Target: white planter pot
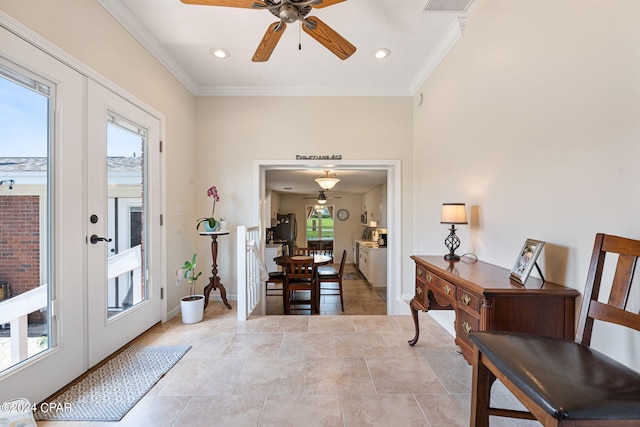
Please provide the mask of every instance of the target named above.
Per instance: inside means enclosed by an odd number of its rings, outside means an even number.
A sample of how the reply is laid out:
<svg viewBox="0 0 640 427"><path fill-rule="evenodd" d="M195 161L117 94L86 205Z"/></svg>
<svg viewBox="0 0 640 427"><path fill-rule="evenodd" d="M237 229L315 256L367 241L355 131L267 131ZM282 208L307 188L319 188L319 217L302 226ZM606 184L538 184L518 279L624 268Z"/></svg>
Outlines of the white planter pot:
<svg viewBox="0 0 640 427"><path fill-rule="evenodd" d="M190 324L197 323L203 320L204 308L204 295L193 295L197 299L191 300L189 296L182 298L180 302L181 308L182 321L186 324Z"/></svg>
<svg viewBox="0 0 640 427"><path fill-rule="evenodd" d="M227 230L227 222L226 220L222 221L218 221L219 225L219 230Z"/></svg>

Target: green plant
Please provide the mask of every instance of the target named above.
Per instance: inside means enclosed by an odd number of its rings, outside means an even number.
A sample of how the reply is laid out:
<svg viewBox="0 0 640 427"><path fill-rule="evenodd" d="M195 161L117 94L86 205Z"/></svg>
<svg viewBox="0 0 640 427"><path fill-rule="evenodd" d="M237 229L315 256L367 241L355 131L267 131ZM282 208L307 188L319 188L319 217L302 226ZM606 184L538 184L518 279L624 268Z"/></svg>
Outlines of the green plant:
<svg viewBox="0 0 640 427"><path fill-rule="evenodd" d="M201 276L202 272L194 273L197 265L197 254L194 254L191 260L186 260L183 266L181 267L183 271L183 275L186 280L190 283L190 290L189 297L194 298L194 292L198 278Z"/></svg>
<svg viewBox="0 0 640 427"><path fill-rule="evenodd" d="M215 208L216 202L220 200L216 186L211 186L207 191L207 196L213 198L213 202L212 213L210 217L203 218L199 218L197 221L196 229L199 229L200 223L207 222L209 226L213 229L215 226L217 221L214 217Z"/></svg>

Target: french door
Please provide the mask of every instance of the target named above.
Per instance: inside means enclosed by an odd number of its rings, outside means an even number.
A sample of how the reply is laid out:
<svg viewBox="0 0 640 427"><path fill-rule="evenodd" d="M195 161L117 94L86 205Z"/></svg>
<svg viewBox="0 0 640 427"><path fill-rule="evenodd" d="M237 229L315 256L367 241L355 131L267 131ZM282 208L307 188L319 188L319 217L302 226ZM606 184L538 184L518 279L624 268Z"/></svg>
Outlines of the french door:
<svg viewBox="0 0 640 427"><path fill-rule="evenodd" d="M162 318L161 293L162 236L160 232L160 120L100 85L4 27L0 26L0 76L4 87L22 86L40 95L46 108L37 116L45 122L44 131L38 134L36 127L20 122L14 127L23 132L0 137L0 158L0 176L3 206L18 206L14 217L37 227L27 236L38 256L23 274L0 281L9 285L2 292L0 320L11 323L12 364L0 371L0 403L20 396L39 402L69 383L157 322ZM33 351L26 327L37 321L42 323L43 336L37 338L39 348ZM27 138L44 139L44 151L25 152ZM8 257L3 257L0 273L15 271L17 262L7 263ZM3 228L2 238L25 231L26 227ZM20 203L35 206L25 215ZM35 277L33 283L24 281L27 275ZM8 98L3 91L3 102Z"/></svg>
<svg viewBox="0 0 640 427"><path fill-rule="evenodd" d="M22 117L15 117L13 127L23 131L12 135L3 134L0 143L4 154L2 164L3 180L14 181L11 189L5 184L1 196L13 203L14 198L23 204L28 200L38 200L39 209L20 219L37 223L38 227L28 235L24 234L24 227L16 226L11 230L5 229L0 240L5 240L13 234L21 233L22 244L38 251L37 259L17 277L7 281L9 294L16 297L2 301L2 318L11 312L11 353L24 344L30 348L33 339L21 324L29 312L29 324L42 322L46 326L37 344L45 343L43 350L34 355L28 350L28 358L17 357L10 367L0 373L0 403L16 397L27 397L33 402L40 401L86 371L84 336L86 332L84 315L85 283L83 212L83 136L84 76L73 70L4 28L0 26L0 59L6 76L14 83L34 89L47 87L46 93L48 98L44 121L48 123L41 132L38 126L30 125L30 120L39 115L24 108ZM44 301L33 307L22 296L29 296L38 291ZM44 150L18 151L33 144L33 140L44 139ZM39 275L36 285L25 286L24 276ZM2 266L2 277L5 271L19 271L17 263ZM21 249L16 247L9 249L12 254L2 258L3 263ZM25 210L16 209L14 216L19 219Z"/></svg>
<svg viewBox="0 0 640 427"><path fill-rule="evenodd" d="M161 320L160 280L152 273L160 258L160 221L159 120L131 103L96 83L89 81L88 92L87 206L88 314L88 362L91 367Z"/></svg>

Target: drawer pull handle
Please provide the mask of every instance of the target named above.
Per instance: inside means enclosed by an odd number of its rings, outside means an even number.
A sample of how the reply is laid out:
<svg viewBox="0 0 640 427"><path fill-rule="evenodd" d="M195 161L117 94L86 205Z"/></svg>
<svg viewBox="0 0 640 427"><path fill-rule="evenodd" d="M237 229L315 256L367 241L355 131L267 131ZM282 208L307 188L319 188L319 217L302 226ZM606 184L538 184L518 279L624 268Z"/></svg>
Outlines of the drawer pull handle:
<svg viewBox="0 0 640 427"><path fill-rule="evenodd" d="M471 301L471 297L467 294L463 294L461 299L462 301L465 305L469 305Z"/></svg>
<svg viewBox="0 0 640 427"><path fill-rule="evenodd" d="M451 291L451 288L448 284L444 286L444 290L447 295L449 295Z"/></svg>
<svg viewBox="0 0 640 427"><path fill-rule="evenodd" d="M472 330L472 329L470 325L467 321L463 321L462 326L463 330L469 335Z"/></svg>
<svg viewBox="0 0 640 427"><path fill-rule="evenodd" d="M423 272L424 271L420 268L417 268L417 274L418 276L422 276Z"/></svg>
<svg viewBox="0 0 640 427"><path fill-rule="evenodd" d="M429 273L426 277L427 280L430 284L432 281L432 277Z"/></svg>
<svg viewBox="0 0 640 427"><path fill-rule="evenodd" d="M422 292L422 288L421 287L418 287L416 288L416 292L419 296Z"/></svg>

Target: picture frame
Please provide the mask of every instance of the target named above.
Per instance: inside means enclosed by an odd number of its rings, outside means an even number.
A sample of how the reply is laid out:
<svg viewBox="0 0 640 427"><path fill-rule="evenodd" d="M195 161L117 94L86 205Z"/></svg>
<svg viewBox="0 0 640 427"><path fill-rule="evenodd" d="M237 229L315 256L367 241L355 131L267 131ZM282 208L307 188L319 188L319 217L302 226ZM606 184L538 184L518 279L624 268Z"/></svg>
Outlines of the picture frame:
<svg viewBox="0 0 640 427"><path fill-rule="evenodd" d="M537 266L536 261L544 246L545 242L527 238L518 256L510 274L510 278L519 283L524 285L526 282L535 264Z"/></svg>

